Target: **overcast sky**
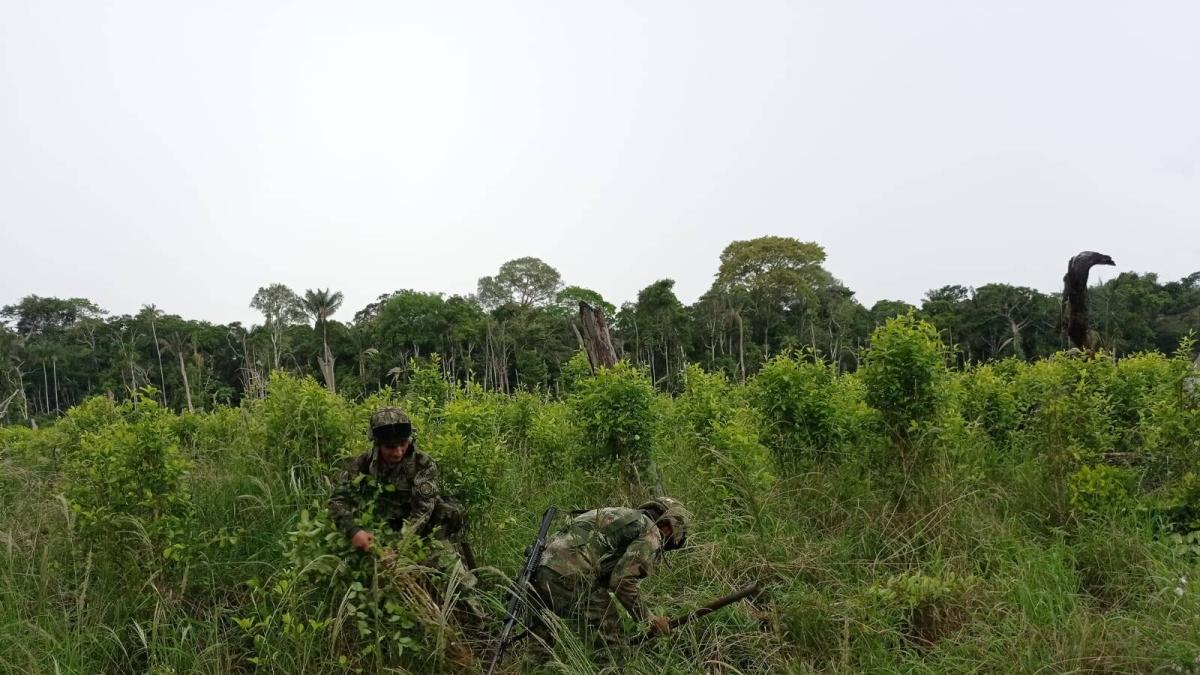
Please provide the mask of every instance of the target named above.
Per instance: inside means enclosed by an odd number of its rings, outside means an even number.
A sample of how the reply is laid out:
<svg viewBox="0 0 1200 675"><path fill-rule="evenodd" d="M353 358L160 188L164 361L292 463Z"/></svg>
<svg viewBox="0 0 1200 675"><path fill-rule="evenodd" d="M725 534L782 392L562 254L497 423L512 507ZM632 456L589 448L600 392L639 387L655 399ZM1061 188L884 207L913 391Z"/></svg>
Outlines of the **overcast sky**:
<svg viewBox="0 0 1200 675"><path fill-rule="evenodd" d="M152 302L171 313L223 322L259 320L247 304L257 287L273 282L344 290L343 320L381 293L402 288L465 294L506 260L532 254L557 267L567 283L593 288L618 305L658 278L673 278L682 301L693 302L711 283L721 250L732 240L775 234L821 243L828 252L827 267L868 306L882 297L918 302L927 289L1001 281L1055 290L1071 254L1086 248L1112 254L1119 267L1098 269L1104 279L1124 270L1153 271L1170 280L1200 270L1200 2L696 2L287 2L217 2L0 0L0 305L30 294L86 297L119 314Z"/></svg>

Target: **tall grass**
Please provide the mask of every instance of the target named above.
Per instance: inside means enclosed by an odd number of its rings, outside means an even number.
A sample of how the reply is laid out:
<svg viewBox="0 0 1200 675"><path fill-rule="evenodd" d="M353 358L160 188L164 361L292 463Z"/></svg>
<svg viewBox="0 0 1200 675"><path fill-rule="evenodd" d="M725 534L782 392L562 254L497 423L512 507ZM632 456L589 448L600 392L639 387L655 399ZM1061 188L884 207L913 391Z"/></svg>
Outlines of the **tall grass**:
<svg viewBox="0 0 1200 675"><path fill-rule="evenodd" d="M660 473L666 490L689 505L696 519L687 550L670 554L642 590L656 612L678 614L754 580L768 592L624 654L597 654L583 640L564 635L548 659L535 663L516 646L507 671L673 673L1200 672L1200 547L1180 543L1194 525L1195 474L1200 472L1200 411L1180 390L1187 359L1149 354L1119 362L1065 357L962 371L945 371L936 352L911 346L929 336L909 319L895 322L868 383L798 355L781 357L745 386L691 368L678 397L646 397L635 369L621 369L563 402L527 391L510 397L446 385L351 402L329 395L315 382L276 374L267 399L240 408L145 421L146 408L89 401L58 425L35 432L0 429L0 673L470 672L485 664L500 617L506 580L519 566L541 511L639 503L656 489L644 464L627 471L627 451ZM471 539L482 564L475 593L494 616L479 629L457 624L449 600L473 591L415 586L389 596L398 583L322 529L321 514L337 459L364 449L363 420L383 398L412 408L423 447L440 458L447 481L471 507ZM110 495L102 529L87 512L108 488L78 464L92 456L103 462L138 447L186 460L182 483L162 482L148 464L141 483L120 488L176 491L169 495ZM175 439L149 446L129 442L128 435L168 428ZM602 434L606 404L622 419L619 439ZM350 579L362 579L381 606L368 613ZM454 641L472 648L475 667L448 653ZM905 382L918 382L919 407L903 396ZM888 374L913 365L905 354L916 354L919 376ZM396 639L376 640L378 630L393 630Z"/></svg>

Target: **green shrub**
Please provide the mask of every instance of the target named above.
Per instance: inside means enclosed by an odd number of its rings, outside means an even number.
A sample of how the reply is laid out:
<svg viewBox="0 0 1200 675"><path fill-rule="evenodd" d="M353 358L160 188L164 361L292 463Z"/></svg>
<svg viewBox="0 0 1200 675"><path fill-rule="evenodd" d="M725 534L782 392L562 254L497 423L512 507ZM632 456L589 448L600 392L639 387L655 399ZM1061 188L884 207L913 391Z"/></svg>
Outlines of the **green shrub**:
<svg viewBox="0 0 1200 675"><path fill-rule="evenodd" d="M428 667L440 636L445 636L440 602L449 581L441 574L431 574L425 564L436 552L415 536L390 533L381 522L370 528L378 535L371 556L350 549L343 535L332 526L324 509L317 507L315 517L302 510L296 529L288 533L284 542L285 567L270 580L249 582L254 602L245 607L251 611L235 618L235 623L254 644L250 662L262 670L294 670L298 666L284 646L313 641L333 648L340 671L379 671L384 664L421 663Z"/></svg>
<svg viewBox="0 0 1200 675"><path fill-rule="evenodd" d="M844 427L841 423L841 407L836 384L837 374L832 365L812 354L785 353L777 356L765 364L751 380L748 387L753 405L762 412L766 422L770 444L786 463L792 461L805 452L828 453L840 444Z"/></svg>
<svg viewBox="0 0 1200 675"><path fill-rule="evenodd" d="M592 370L586 352L579 350L561 366L561 392L568 395L575 392L580 383L592 377Z"/></svg>
<svg viewBox="0 0 1200 675"><path fill-rule="evenodd" d="M918 432L931 426L942 412L948 380L945 364L945 348L935 327L911 314L890 319L872 333L870 347L865 356L862 375L867 403L879 412L894 441L901 469L907 472L916 464L912 442Z"/></svg>
<svg viewBox="0 0 1200 675"><path fill-rule="evenodd" d="M443 491L459 499L475 514L482 514L501 491L510 462L510 450L501 435L498 406L491 397L480 400L461 398L454 399L446 406L444 426L424 436L420 446L437 460L442 475Z"/></svg>
<svg viewBox="0 0 1200 675"><path fill-rule="evenodd" d="M31 428L23 426L0 426L0 459L10 455L26 454L38 432Z"/></svg>
<svg viewBox="0 0 1200 675"><path fill-rule="evenodd" d="M81 532L92 544L115 552L124 547L112 537L114 532L142 530L155 551L166 557L182 557L190 531L185 524L191 509L184 479L190 464L181 454L172 427L172 415L151 399L141 397L135 410L133 403L123 404L124 412L131 420L117 422L85 435L81 447L68 458L64 467L64 490Z"/></svg>
<svg viewBox="0 0 1200 675"><path fill-rule="evenodd" d="M586 459L596 462L627 462L634 466L650 461L656 421L654 411L655 391L644 371L623 361L610 368L601 369L595 376L579 382L576 391L568 400L577 417L590 453Z"/></svg>
<svg viewBox="0 0 1200 675"><path fill-rule="evenodd" d="M1136 477L1133 472L1127 469L1100 464L1082 466L1067 479L1071 505L1076 517L1084 517L1096 514L1110 514L1122 512L1132 507L1134 501L1132 495L1136 482Z"/></svg>
<svg viewBox="0 0 1200 675"><path fill-rule="evenodd" d="M996 450L1007 450L1011 444L1012 437L1020 422L1019 406L1010 384L1000 373L1001 369L989 364L975 366L961 374L958 404L960 413L967 422L983 431Z"/></svg>
<svg viewBox="0 0 1200 675"><path fill-rule="evenodd" d="M867 588L859 601L865 613L865 623L877 630L897 629L906 639L919 645L930 645L961 627L967 621L970 597L978 585L978 579L945 571L934 574L907 572L892 576Z"/></svg>
<svg viewBox="0 0 1200 675"><path fill-rule="evenodd" d="M336 459L354 451L363 432L353 428L353 418L350 408L343 399L333 394L311 377L296 377L277 371L271 377L267 396L256 403L253 412L253 441L262 455L285 470L296 468L310 475L323 474Z"/></svg>
<svg viewBox="0 0 1200 675"><path fill-rule="evenodd" d="M1157 510L1165 517L1168 528L1178 534L1185 534L1200 531L1200 477L1197 473L1189 472L1167 490L1165 498L1161 499Z"/></svg>
<svg viewBox="0 0 1200 675"><path fill-rule="evenodd" d="M548 402L537 409L531 422L528 438L528 454L535 463L546 468L563 468L573 463L577 462L584 442L582 432L575 421L575 416L570 407L564 402Z"/></svg>

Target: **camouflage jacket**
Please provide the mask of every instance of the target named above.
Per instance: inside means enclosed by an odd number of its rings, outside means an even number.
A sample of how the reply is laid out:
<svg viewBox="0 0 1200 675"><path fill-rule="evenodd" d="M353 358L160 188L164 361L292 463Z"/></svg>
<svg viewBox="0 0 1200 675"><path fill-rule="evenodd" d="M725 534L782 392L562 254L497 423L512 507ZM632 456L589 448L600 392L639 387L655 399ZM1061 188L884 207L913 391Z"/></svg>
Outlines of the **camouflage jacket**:
<svg viewBox="0 0 1200 675"><path fill-rule="evenodd" d="M646 620L649 616L640 599L638 585L641 579L650 574L663 549L660 531L652 519L641 510L618 507L611 507L588 511L575 517L550 539L542 555L541 565L567 577L581 577L612 592L629 613L638 620Z"/></svg>
<svg viewBox="0 0 1200 675"><path fill-rule="evenodd" d="M401 461L390 465L379 461L374 452L370 451L348 461L328 502L330 517L338 528L349 538L362 529L358 521L369 507L373 510L375 517L386 520L393 529L399 531L407 521L419 535L429 534L435 509L439 502L439 472L436 463L429 456L413 447L405 455Z"/></svg>

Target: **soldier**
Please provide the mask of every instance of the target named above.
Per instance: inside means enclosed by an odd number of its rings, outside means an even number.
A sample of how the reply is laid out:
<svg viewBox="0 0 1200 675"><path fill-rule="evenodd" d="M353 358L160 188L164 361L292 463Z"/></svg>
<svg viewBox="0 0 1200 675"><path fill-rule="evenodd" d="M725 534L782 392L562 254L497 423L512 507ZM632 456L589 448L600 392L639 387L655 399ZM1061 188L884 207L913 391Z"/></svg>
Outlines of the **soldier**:
<svg viewBox="0 0 1200 675"><path fill-rule="evenodd" d="M365 553L371 551L376 535L362 526L362 519L368 512L396 533L406 526L427 543L427 557L422 564L445 575L456 574L465 593L460 595L454 612L464 630L479 630L486 613L473 594L477 580L454 548L452 540L469 549L461 538L464 528L463 510L457 501L441 494L438 468L433 459L415 447L411 421L400 408L386 407L375 412L369 420L374 447L348 463L328 503L331 519L350 541L352 547ZM470 648L453 634L446 646L446 655L453 663L468 666L474 661Z"/></svg>
<svg viewBox="0 0 1200 675"><path fill-rule="evenodd" d="M447 540L461 531L463 524L462 508L456 502L440 494L438 467L433 459L414 447L412 422L403 411L392 406L375 411L370 420L373 448L348 463L328 503L331 518L356 550L369 552L376 534L363 528L359 521L368 507L393 530L398 531L406 524L418 535L424 537L431 535Z"/></svg>
<svg viewBox="0 0 1200 675"><path fill-rule="evenodd" d="M639 582L650 574L664 552L680 548L686 541L688 516L679 501L664 496L633 509L617 507L596 509L577 515L563 528L553 535L547 544L532 582L537 598L543 609L563 618L576 630L609 647L620 645L619 624L613 596L636 621L648 625L650 631L660 635L669 632L668 618L651 615L639 596ZM547 621L536 622L535 632L547 646L552 642Z"/></svg>

